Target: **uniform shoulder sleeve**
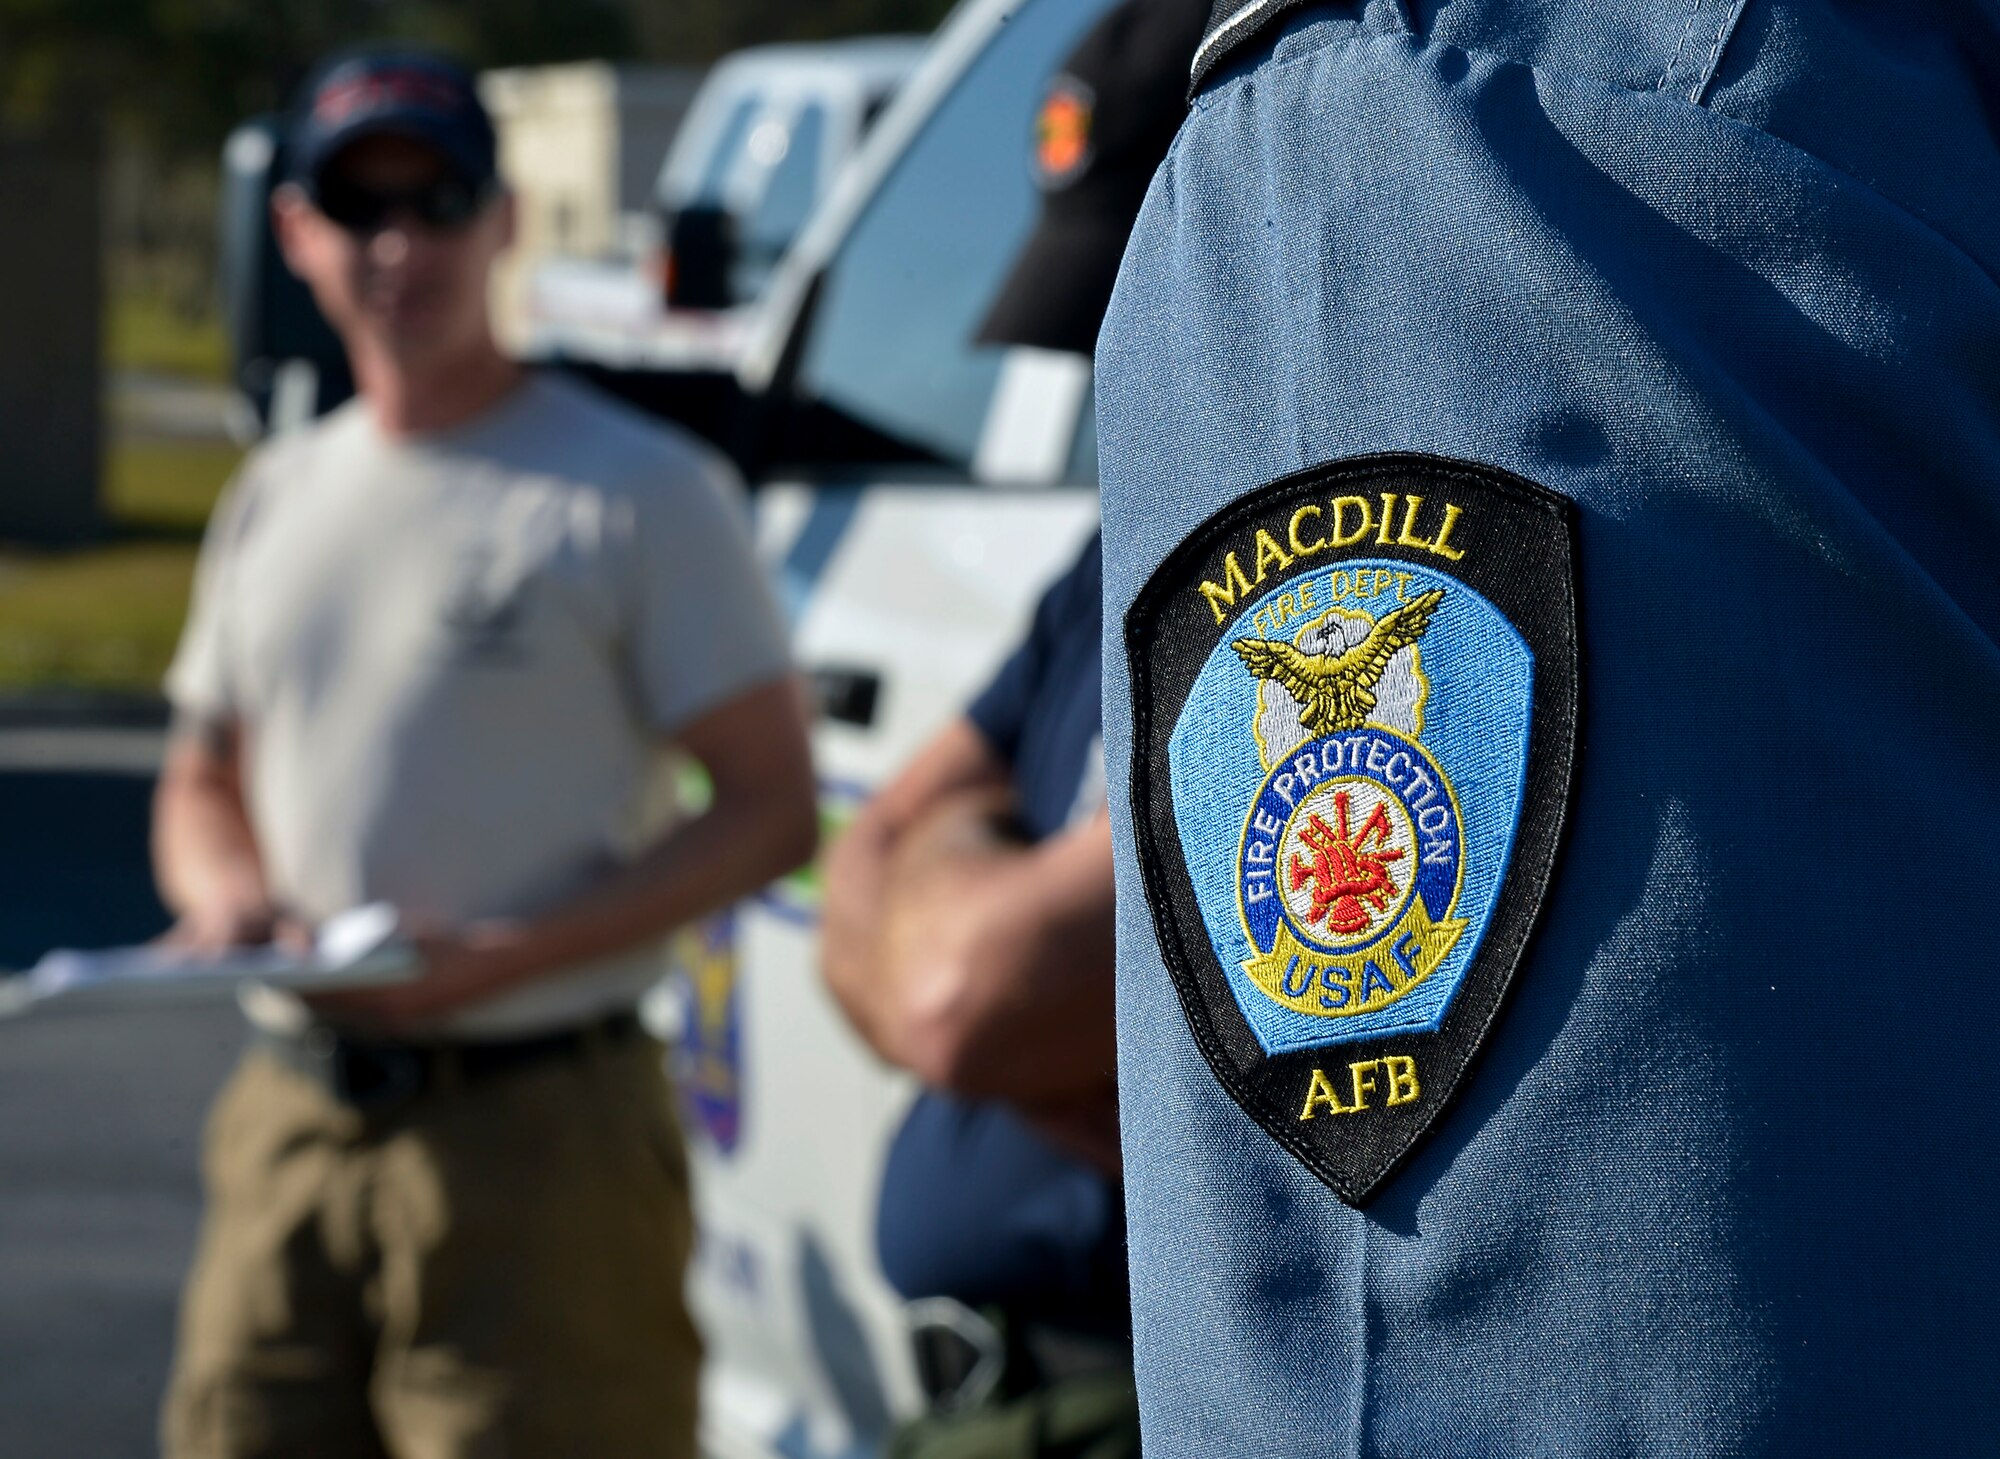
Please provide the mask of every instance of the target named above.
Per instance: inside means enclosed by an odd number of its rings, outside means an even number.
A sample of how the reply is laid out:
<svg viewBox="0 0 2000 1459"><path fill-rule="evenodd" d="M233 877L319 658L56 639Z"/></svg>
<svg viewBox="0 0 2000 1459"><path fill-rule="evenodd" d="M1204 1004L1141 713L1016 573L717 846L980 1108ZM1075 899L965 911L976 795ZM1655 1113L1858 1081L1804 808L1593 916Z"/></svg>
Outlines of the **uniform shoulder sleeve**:
<svg viewBox="0 0 2000 1459"><path fill-rule="evenodd" d="M627 640L631 675L651 727L667 735L743 693L783 677L791 670L784 623L764 572L754 553L746 498L739 477L719 456L676 442L659 460L660 480L641 483L632 493Z"/></svg>

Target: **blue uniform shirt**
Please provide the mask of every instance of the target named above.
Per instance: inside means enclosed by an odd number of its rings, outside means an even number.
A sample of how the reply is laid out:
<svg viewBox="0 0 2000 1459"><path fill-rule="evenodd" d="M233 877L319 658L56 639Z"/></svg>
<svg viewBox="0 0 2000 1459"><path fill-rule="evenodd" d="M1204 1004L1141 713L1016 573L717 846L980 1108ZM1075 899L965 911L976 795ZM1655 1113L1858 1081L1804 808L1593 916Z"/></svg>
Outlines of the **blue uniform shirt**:
<svg viewBox="0 0 2000 1459"><path fill-rule="evenodd" d="M1105 744L1119 882L1120 1070L1138 1362L1148 1458L1991 1453L2000 1260L2000 926L2000 570L2000 165L1992 123L2000 40L1990 6L1752 0L1458 0L1297 6L1220 55L1150 193L1097 352L1106 603ZM1294 471L1388 450L1428 453L1507 469L1574 502L1582 695L1577 773L1562 853L1511 992L1452 1106L1409 1162L1359 1208L1346 1204L1231 1100L1195 1043L1164 963L1135 848L1127 610L1172 550L1222 507Z"/></svg>
<svg viewBox="0 0 2000 1459"><path fill-rule="evenodd" d="M1069 569L1043 593L1027 636L967 710L967 716L998 755L1009 764L1021 828L1030 841L1042 841L1096 812L1104 804L1101 763L1101 541L1094 534Z"/></svg>
<svg viewBox="0 0 2000 1459"><path fill-rule="evenodd" d="M1024 1318L1095 1332L1123 1331L1127 1320L1122 1203L1116 1182L1052 1145L1002 1104L927 1093L919 1098L889 1151L878 1211L878 1245L885 1272L905 1297L949 1295L973 1305L998 1305ZM1030 840L1044 840L1101 807L1100 730L1100 554L1094 536L1073 565L1043 595L1026 638L969 708L968 717L1011 769L1021 827Z"/></svg>

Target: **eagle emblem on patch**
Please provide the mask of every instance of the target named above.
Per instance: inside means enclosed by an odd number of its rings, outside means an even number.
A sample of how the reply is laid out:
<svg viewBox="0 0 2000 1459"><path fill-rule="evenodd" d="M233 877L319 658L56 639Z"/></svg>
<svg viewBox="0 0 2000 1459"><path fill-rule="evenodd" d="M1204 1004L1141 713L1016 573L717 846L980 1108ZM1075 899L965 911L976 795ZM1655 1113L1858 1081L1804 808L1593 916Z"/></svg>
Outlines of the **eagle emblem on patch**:
<svg viewBox="0 0 2000 1459"><path fill-rule="evenodd" d="M1134 691L1133 812L1156 930L1192 1031L1224 1086L1267 1131L1352 1203L1364 1201L1428 1134L1463 1082L1507 992L1550 879L1572 778L1578 693L1571 512L1563 497L1491 467L1427 457L1382 455L1335 464L1254 491L1202 525L1168 558L1137 598L1125 624Z"/></svg>

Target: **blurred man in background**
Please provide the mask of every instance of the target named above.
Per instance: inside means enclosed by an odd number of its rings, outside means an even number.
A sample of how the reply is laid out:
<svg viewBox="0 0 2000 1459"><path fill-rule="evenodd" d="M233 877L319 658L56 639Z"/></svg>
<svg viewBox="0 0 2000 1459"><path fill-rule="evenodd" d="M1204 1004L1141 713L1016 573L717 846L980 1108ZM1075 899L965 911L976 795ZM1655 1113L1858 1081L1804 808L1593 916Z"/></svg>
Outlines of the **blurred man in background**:
<svg viewBox="0 0 2000 1459"><path fill-rule="evenodd" d="M268 990L246 1000L258 1041L220 1100L208 1137L208 1222L186 1299L164 1434L169 1455L692 1455L698 1344L681 1292L692 1228L682 1155L655 1044L640 1031L633 1006L656 974L653 944L666 931L749 891L808 857L814 838L813 787L800 702L727 467L696 444L555 379L525 375L495 349L486 308L488 276L513 227L488 119L465 72L433 57L370 53L335 63L308 89L291 138L293 178L273 203L284 253L346 343L361 396L314 428L266 447L248 463L210 528L192 617L167 686L180 720L157 799L156 865L183 944L216 949L267 939L369 901L394 904L422 954L415 982L301 1003ZM708 809L649 839L638 821L643 782L669 744L702 764L714 789Z"/></svg>
<svg viewBox="0 0 2000 1459"><path fill-rule="evenodd" d="M825 976L858 1029L884 1059L914 1072L926 1086L890 1149L880 1199L877 1238L886 1275L908 1299L951 1298L966 1308L956 1318L1006 1360L992 1392L948 1395L967 1411L912 1427L894 1449L899 1458L1063 1453L1138 1454L1137 1414L1131 1375L1114 1067L1112 862L1100 744L1101 557L1095 536L1040 602L1027 636L984 692L866 807L829 859ZM1194 0L1133 0L1106 15L1051 81L1033 140L1043 215L980 332L985 342L1089 354L1147 184L1184 116L1184 76L1209 7Z"/></svg>

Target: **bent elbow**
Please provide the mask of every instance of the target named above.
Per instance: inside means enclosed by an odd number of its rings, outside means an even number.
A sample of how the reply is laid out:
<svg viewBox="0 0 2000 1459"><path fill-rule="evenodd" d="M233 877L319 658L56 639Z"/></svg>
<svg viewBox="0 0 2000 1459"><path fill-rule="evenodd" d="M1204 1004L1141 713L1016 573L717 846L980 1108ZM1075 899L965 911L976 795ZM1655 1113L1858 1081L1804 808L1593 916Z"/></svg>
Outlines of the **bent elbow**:
<svg viewBox="0 0 2000 1459"><path fill-rule="evenodd" d="M811 862L819 850L821 836L817 807L810 799L789 808L774 831L772 839L773 878L781 877Z"/></svg>
<svg viewBox="0 0 2000 1459"><path fill-rule="evenodd" d="M707 813L732 829L731 834L744 849L742 867L750 882L749 891L785 876L811 861L819 846L818 808L808 793L735 798L713 805Z"/></svg>

